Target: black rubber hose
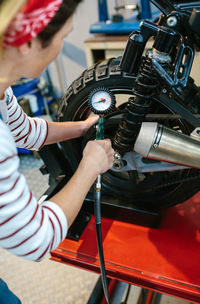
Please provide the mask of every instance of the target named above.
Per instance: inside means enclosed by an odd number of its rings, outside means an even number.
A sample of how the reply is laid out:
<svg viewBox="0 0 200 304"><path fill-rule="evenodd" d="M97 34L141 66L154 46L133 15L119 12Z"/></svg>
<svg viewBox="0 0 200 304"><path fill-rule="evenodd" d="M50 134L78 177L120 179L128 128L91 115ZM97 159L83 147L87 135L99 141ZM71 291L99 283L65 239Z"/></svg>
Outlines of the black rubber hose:
<svg viewBox="0 0 200 304"><path fill-rule="evenodd" d="M100 263L101 275L102 283L105 296L106 300L108 304L111 304L109 297L108 286L105 269L105 265L104 258L102 242L101 223L101 191L99 190L100 191L95 190L94 195L94 204L95 202L94 209L95 218L96 228L96 233L98 250Z"/></svg>

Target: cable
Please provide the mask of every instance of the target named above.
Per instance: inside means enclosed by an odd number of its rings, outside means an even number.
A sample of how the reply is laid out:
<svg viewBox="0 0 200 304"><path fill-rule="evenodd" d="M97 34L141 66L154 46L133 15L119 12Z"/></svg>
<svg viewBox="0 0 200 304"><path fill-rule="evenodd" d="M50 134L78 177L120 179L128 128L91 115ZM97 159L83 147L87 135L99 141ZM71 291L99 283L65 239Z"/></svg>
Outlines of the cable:
<svg viewBox="0 0 200 304"><path fill-rule="evenodd" d="M105 296L107 303L109 304L111 303L109 297L108 286L106 276L105 268L105 264L103 250L102 240L101 223L101 175L98 175L96 182L94 196L94 213L95 217L96 229L97 244L99 256L100 263L101 275L102 283ZM96 133L96 140L100 140L104 138L104 117L100 117Z"/></svg>
<svg viewBox="0 0 200 304"><path fill-rule="evenodd" d="M88 100L88 105L92 112L99 114L99 120L96 132L96 140L104 140L104 115L108 114L109 112L114 110L116 102L115 97L112 92L105 88L101 87L93 90L90 94ZM102 283L105 296L107 304L111 304L109 297L108 286L106 277L104 257L103 250L102 240L101 225L101 175L98 175L96 182L96 185L94 195L94 209L96 228L97 243L100 263L101 275Z"/></svg>
<svg viewBox="0 0 200 304"><path fill-rule="evenodd" d="M109 297L108 287L105 269L105 265L104 258L102 242L101 223L101 175L98 175L96 183L96 186L94 196L94 203L95 201L94 209L96 228L96 233L98 250L100 263L101 275L102 283L105 296L106 300L108 304L111 304Z"/></svg>

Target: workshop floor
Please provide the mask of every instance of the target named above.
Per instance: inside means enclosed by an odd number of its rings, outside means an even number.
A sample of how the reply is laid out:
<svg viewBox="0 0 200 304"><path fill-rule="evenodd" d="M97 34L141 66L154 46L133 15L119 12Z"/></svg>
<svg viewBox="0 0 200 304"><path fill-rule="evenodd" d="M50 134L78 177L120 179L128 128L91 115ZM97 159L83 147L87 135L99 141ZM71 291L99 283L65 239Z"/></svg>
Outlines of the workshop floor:
<svg viewBox="0 0 200 304"><path fill-rule="evenodd" d="M86 304L98 278L97 274L52 261L47 258L43 261L39 263L36 263L24 260L14 256L2 249L0 249L0 277L6 281L10 288L21 300L23 304ZM27 154L20 156L20 170L26 177L28 183L34 195L39 199L48 187L48 176L44 176L40 173L39 168L43 163L41 159L36 158L33 154ZM179 299L167 296L162 296L160 304L188 304L189 302ZM129 298L127 304L137 304L140 290L139 287L132 286Z"/></svg>

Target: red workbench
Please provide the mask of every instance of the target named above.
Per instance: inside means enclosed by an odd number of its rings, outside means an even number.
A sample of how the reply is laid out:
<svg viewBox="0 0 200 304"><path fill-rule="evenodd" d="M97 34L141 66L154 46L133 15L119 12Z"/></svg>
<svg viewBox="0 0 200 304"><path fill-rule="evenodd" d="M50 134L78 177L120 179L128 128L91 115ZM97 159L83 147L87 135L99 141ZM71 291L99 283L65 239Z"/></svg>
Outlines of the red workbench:
<svg viewBox="0 0 200 304"><path fill-rule="evenodd" d="M102 235L107 275L112 278L130 283L171 295L177 296L188 300L200 303L200 192L191 199L184 203L163 211L161 222L159 228L149 228L122 222L106 218L102 218ZM94 217L92 217L78 242L73 240L65 239L56 250L51 253L51 259L69 264L99 273L99 263L96 242L96 235Z"/></svg>

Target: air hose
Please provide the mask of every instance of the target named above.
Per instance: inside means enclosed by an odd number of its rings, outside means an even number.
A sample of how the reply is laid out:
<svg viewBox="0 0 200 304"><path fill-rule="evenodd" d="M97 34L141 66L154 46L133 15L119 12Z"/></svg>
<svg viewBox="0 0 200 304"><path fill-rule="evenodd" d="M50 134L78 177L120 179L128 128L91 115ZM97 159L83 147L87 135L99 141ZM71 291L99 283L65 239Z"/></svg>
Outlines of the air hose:
<svg viewBox="0 0 200 304"><path fill-rule="evenodd" d="M95 186L94 197L94 210L96 229L96 233L98 250L99 258L100 262L101 276L103 288L107 304L111 304L109 297L108 287L105 268L105 264L103 250L102 240L101 223L101 175L98 175ZM100 140L104 139L104 117L100 115L98 126L97 124L96 139Z"/></svg>
<svg viewBox="0 0 200 304"><path fill-rule="evenodd" d="M104 140L104 115L105 115L114 110L116 102L114 94L106 88L100 87L93 90L90 94L88 100L88 106L92 112L99 115L99 121L97 126L96 135L96 140ZM100 263L101 275L102 283L105 296L107 304L111 304L109 297L108 287L106 275L104 258L102 241L101 222L101 175L98 175L96 182L94 194L94 211L96 227L96 233L98 250Z"/></svg>

